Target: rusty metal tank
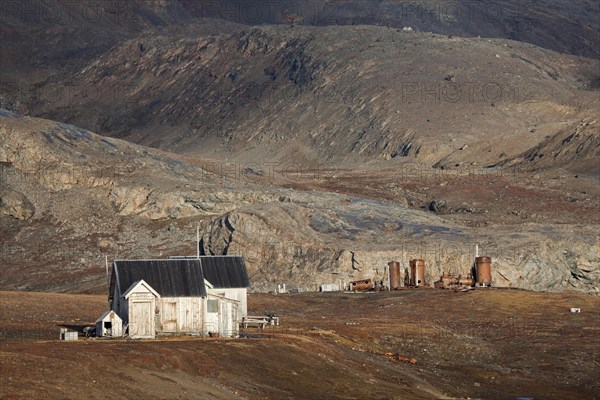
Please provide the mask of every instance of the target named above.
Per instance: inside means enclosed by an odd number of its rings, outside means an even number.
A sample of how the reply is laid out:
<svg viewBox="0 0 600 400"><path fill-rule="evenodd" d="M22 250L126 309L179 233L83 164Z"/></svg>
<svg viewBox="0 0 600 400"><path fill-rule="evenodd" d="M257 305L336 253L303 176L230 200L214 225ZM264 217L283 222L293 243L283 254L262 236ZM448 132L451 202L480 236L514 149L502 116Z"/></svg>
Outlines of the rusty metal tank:
<svg viewBox="0 0 600 400"><path fill-rule="evenodd" d="M455 282L455 277L452 275L446 272L445 271L441 277L440 276L440 281L441 281L444 288L453 285Z"/></svg>
<svg viewBox="0 0 600 400"><path fill-rule="evenodd" d="M372 279L367 279L363 280L351 282L350 289L350 290L355 291L365 291L373 289L373 283Z"/></svg>
<svg viewBox="0 0 600 400"><path fill-rule="evenodd" d="M461 286L469 286L469 287L474 285L474 281L471 275L472 274L467 274L467 277L459 276L458 283Z"/></svg>
<svg viewBox="0 0 600 400"><path fill-rule="evenodd" d="M476 283L481 286L490 286L492 282L491 267L492 258L487 256L483 256L481 257L476 257L475 263L476 275Z"/></svg>
<svg viewBox="0 0 600 400"><path fill-rule="evenodd" d="M389 274L390 282L390 290L395 290L400 288L401 286L401 276L400 263L395 261L393 261L388 263L390 276Z"/></svg>
<svg viewBox="0 0 600 400"><path fill-rule="evenodd" d="M411 273L411 285L417 287L424 286L426 285L425 278L425 261L421 259L414 259L409 262Z"/></svg>

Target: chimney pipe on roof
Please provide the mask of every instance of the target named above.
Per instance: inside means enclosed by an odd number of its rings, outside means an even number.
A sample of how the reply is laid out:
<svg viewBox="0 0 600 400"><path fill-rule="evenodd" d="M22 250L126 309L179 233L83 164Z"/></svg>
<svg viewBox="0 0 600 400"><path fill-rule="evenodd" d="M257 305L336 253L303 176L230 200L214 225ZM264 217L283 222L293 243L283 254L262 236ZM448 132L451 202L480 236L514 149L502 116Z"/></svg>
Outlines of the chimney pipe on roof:
<svg viewBox="0 0 600 400"><path fill-rule="evenodd" d="M197 224L196 234L196 238L197 258L200 258L200 247L199 249L200 243L200 235L199 224Z"/></svg>
<svg viewBox="0 0 600 400"><path fill-rule="evenodd" d="M109 300L109 307L110 305L110 282L108 264L108 257L109 256L105 255L105 267L106 273L107 289Z"/></svg>

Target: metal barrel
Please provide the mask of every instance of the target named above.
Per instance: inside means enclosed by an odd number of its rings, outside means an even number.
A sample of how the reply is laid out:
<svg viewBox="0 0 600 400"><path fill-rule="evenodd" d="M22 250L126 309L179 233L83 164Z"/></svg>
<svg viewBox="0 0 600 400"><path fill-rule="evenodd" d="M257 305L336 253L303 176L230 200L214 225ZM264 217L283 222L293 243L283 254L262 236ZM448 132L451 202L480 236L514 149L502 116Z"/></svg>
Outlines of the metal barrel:
<svg viewBox="0 0 600 400"><path fill-rule="evenodd" d="M475 264L476 262L476 281L478 285L487 286L491 285L492 282L491 267L492 258L487 256L483 256L481 257L476 257Z"/></svg>
<svg viewBox="0 0 600 400"><path fill-rule="evenodd" d="M425 276L425 261L421 259L412 259L409 264L411 269L411 285L417 287L426 285Z"/></svg>
<svg viewBox="0 0 600 400"><path fill-rule="evenodd" d="M388 263L389 267L390 277L390 290L395 290L400 288L401 286L401 280L400 263L395 261L393 261Z"/></svg>

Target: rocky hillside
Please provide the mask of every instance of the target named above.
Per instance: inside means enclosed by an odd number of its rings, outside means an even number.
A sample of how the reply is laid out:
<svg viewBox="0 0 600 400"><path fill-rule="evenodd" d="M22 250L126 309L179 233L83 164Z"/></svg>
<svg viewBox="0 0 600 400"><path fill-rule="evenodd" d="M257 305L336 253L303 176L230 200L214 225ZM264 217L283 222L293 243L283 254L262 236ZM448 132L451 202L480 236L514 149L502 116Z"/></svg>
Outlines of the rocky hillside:
<svg viewBox="0 0 600 400"><path fill-rule="evenodd" d="M196 253L196 226L203 236L199 248L204 254L241 254L248 260L254 291L269 291L281 283L300 290L312 290L322 283L343 283L363 277L381 278L387 261L424 257L430 282L445 270L458 274L468 272L476 243L494 260L494 284L540 290L577 290L599 292L600 119L597 2L536 1L455 2L343 1L252 2L228 1L116 1L88 2L0 2L0 221L2 267L0 289L104 292L104 258L159 257Z"/></svg>
<svg viewBox="0 0 600 400"><path fill-rule="evenodd" d="M111 0L97 0L82 2L71 2L25 0L17 2L3 2L0 9L4 33L2 46L3 54L9 59L35 63L35 58L45 57L44 64L75 56L85 58L108 48L118 41L133 36L144 30L184 24L190 21L196 23L203 18L220 20L219 29L223 29L229 23L252 25L274 24L327 26L338 25L378 25L399 28L409 27L419 31L466 37L502 38L525 42L560 52L592 58L600 57L597 34L600 27L597 17L600 7L594 0L580 0L574 3L563 0L539 0L535 1L503 0L484 2L461 0L442 2L435 0L408 1L386 0L296 0L292 2L264 0L245 2L237 0L184 0L162 1L134 0L126 2L115 2ZM35 37L37 42L23 50L21 43ZM87 48L83 55L79 50L83 47Z"/></svg>
<svg viewBox="0 0 600 400"><path fill-rule="evenodd" d="M241 254L248 260L253 290L268 291L283 283L300 290L313 290L321 283L342 283L361 278L384 278L384 266L393 259L406 263L413 257L425 257L428 267L427 279L431 282L443 271L466 274L472 261L475 243L494 258L494 284L542 290L573 289L598 292L600 265L595 205L600 197L597 189L582 195L579 187L593 187L589 178L560 178L560 189L553 189L532 175L524 172L517 181L510 176L481 178L474 183L478 190L491 196L488 200L471 196L472 177L445 177L441 180L424 182L421 175L409 175L383 183L377 179L394 177L391 173L359 175L350 171L293 172L274 169L272 176L262 176L246 166L235 176L214 168L214 162L168 153L101 136L70 125L25 117L4 111L0 117L2 188L0 207L3 267L1 289L28 289L103 293L104 289L104 258L157 257L195 253L195 227L199 224L203 233L200 245L204 254ZM446 203L440 195L450 189L456 195ZM381 194L368 185L388 187ZM509 203L519 213L506 212ZM514 206L517 196L526 201ZM366 196L359 191L366 188L371 192ZM562 222L580 220L576 225Z"/></svg>
<svg viewBox="0 0 600 400"><path fill-rule="evenodd" d="M104 292L103 257L116 258L195 254L195 225L248 203L278 201L277 195L241 187L232 188L225 179L208 172L197 163L155 150L104 137L70 125L25 117L2 110L0 117L0 136L3 142L0 150L1 176L0 209L2 246L1 250L3 270L1 277L2 288L22 289L66 290Z"/></svg>
<svg viewBox="0 0 600 400"><path fill-rule="evenodd" d="M231 156L244 161L264 160L267 153L270 161L292 160L302 163L334 162L340 164L410 158L448 168L461 164L495 165L520 155L544 140L589 119L599 104L593 82L597 77L598 61L572 57L511 41L458 38L377 27L312 28L262 27L221 35L147 33L119 44L75 73L43 83L43 92L56 96L12 98L14 107L138 143L175 152L218 158Z"/></svg>

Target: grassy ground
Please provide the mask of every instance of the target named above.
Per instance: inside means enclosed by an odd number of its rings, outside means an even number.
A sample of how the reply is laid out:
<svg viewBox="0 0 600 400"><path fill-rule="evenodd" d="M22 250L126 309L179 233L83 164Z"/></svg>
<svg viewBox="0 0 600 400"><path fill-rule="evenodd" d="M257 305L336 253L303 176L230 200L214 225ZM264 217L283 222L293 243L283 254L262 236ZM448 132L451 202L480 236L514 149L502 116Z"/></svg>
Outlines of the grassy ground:
<svg viewBox="0 0 600 400"><path fill-rule="evenodd" d="M263 339L239 339L233 340L180 337L148 341L88 339L70 343L57 341L59 323L91 323L106 307L105 297L21 292L0 292L2 339L0 346L0 398L105 398L108 393L123 398L172 399L332 399L418 399L451 398L513 399L519 396L548 399L589 399L598 396L597 373L600 361L600 310L598 297L569 293L561 294L483 290L461 293L424 289L372 294L349 294L250 295L249 306L251 314L274 312L281 316L282 325L259 333ZM581 307L581 314L570 314L569 307Z"/></svg>

